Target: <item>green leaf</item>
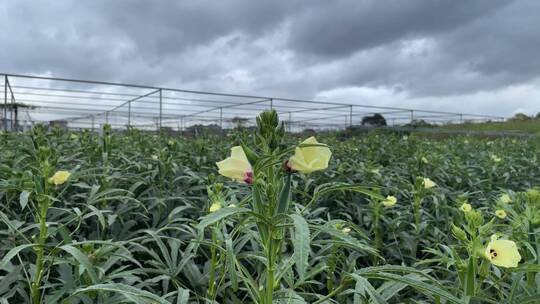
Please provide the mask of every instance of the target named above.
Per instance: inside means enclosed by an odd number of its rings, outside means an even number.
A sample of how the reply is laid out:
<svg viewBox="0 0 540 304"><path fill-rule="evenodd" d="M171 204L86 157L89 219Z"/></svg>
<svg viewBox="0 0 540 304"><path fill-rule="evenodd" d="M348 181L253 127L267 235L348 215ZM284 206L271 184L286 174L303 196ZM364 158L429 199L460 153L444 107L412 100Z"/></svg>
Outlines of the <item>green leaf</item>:
<svg viewBox="0 0 540 304"><path fill-rule="evenodd" d="M86 218L90 217L95 214L97 217L103 230L106 228L106 222L105 218L103 214L100 210L95 207L91 205L86 205L92 212L85 216L84 218Z"/></svg>
<svg viewBox="0 0 540 304"><path fill-rule="evenodd" d="M297 214L293 214L289 216L293 220L294 228L293 243L294 249L294 253L293 257L300 280L304 279L309 264L308 262L310 250L310 244L311 238L308 223L301 215Z"/></svg>
<svg viewBox="0 0 540 304"><path fill-rule="evenodd" d="M250 164L256 164L258 160L259 157L255 151L254 151L242 142L241 141L241 146L243 149Z"/></svg>
<svg viewBox="0 0 540 304"><path fill-rule="evenodd" d="M236 265L236 257L234 251L232 240L231 240L229 236L225 241L226 247L226 259L229 279L230 279L233 291L237 292L238 288L238 280L237 273L235 265Z"/></svg>
<svg viewBox="0 0 540 304"><path fill-rule="evenodd" d="M369 282L366 278L363 277L356 274L352 274L353 278L356 280L354 296L354 304L362 304L359 294L363 296L367 294L373 300L372 302L379 304L387 304L387 302L377 291Z"/></svg>
<svg viewBox="0 0 540 304"><path fill-rule="evenodd" d="M179 288L178 291L178 296L176 304L188 304L189 300L189 290L181 288Z"/></svg>
<svg viewBox="0 0 540 304"><path fill-rule="evenodd" d="M24 210L28 203L29 195L30 197L30 192L29 192L25 190L21 192L19 197L19 201L21 208L21 210Z"/></svg>
<svg viewBox="0 0 540 304"><path fill-rule="evenodd" d="M454 303L461 303L465 304L466 302L460 299L439 287L435 285L424 282L414 278L399 275L391 273L379 272L375 272L373 273L366 273L362 276L370 278L400 282L406 284L411 287L425 294L429 294L443 298L450 301Z"/></svg>
<svg viewBox="0 0 540 304"><path fill-rule="evenodd" d="M226 207L220 209L201 218L200 222L196 226L197 230L202 230L208 226L221 220L230 216L237 214L249 212L250 210L246 208L230 207Z"/></svg>
<svg viewBox="0 0 540 304"><path fill-rule="evenodd" d="M98 284L83 288L77 289L73 294L85 293L94 291L111 292L117 293L122 295L128 300L133 303L142 304L170 304L170 302L158 296L151 293L128 285L117 283L110 283L108 284Z"/></svg>
<svg viewBox="0 0 540 304"><path fill-rule="evenodd" d="M286 213L289 207L291 199L291 175L293 174L286 174L284 179L283 182L281 190L278 199L278 203L276 211L275 209L275 214L282 214Z"/></svg>
<svg viewBox="0 0 540 304"><path fill-rule="evenodd" d="M25 249L37 245L35 244L24 244L26 245L22 245L15 247L8 251L8 253L4 256L0 262L0 269L3 269L12 258L16 256L19 252Z"/></svg>
<svg viewBox="0 0 540 304"><path fill-rule="evenodd" d="M357 250L366 252L378 256L377 250L370 246L361 242L355 238L337 229L332 225L326 225L322 227L313 226L315 230L316 229L323 233L325 233L333 237L333 240L328 241L340 246L351 248Z"/></svg>
<svg viewBox="0 0 540 304"><path fill-rule="evenodd" d="M510 271L515 272L531 272L540 273L540 264L523 264L516 268L509 268Z"/></svg>
<svg viewBox="0 0 540 304"><path fill-rule="evenodd" d="M95 272L91 263L87 256L84 254L78 249L77 248L70 245L59 246L60 249L65 251L71 255L75 258L75 260L81 264L87 272L91 279L93 283L97 283L98 281L98 277Z"/></svg>

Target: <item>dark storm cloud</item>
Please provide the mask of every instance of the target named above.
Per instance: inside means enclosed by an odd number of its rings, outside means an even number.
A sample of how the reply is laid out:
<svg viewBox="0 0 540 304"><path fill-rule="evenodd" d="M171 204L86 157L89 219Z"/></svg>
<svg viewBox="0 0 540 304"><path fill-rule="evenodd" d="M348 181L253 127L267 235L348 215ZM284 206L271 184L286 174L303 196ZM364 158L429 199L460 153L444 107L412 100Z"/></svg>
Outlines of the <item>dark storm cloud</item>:
<svg viewBox="0 0 540 304"><path fill-rule="evenodd" d="M411 98L461 96L486 91L502 90L510 86L534 84L531 90L537 90L536 79L540 73L540 36L536 33L540 23L536 15L540 8L540 2L535 0L433 0L383 1L379 0L339 1L254 1L246 0L224 1L144 1L140 0L92 1L46 1L12 0L3 2L0 8L0 72L47 74L55 76L143 83L196 89L310 98L350 88L406 94Z"/></svg>
<svg viewBox="0 0 540 304"><path fill-rule="evenodd" d="M360 50L370 48L405 38L429 35L462 27L473 21L498 9L509 2L505 0L481 0L477 1L461 0L450 1L446 0L411 0L407 1L322 1L317 5L303 11L293 18L290 40L291 45L302 52L337 57L351 54Z"/></svg>

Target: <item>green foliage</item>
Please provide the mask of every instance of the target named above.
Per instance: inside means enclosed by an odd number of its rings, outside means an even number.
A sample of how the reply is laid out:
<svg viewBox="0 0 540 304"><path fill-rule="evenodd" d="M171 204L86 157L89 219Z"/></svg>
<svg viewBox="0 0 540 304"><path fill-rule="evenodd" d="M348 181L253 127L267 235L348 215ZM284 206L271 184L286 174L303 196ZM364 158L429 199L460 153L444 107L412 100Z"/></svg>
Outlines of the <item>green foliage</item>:
<svg viewBox="0 0 540 304"><path fill-rule="evenodd" d="M116 134L107 128L102 136L88 131L73 133L39 127L30 134L0 134L0 303L31 303L34 294L43 303L260 303L260 291L267 291L268 244L272 243L275 260L272 294L274 303L534 303L540 294L539 266L540 244L540 193L532 188L540 186L539 140L534 139L448 137L435 140L411 135L406 138L389 134L368 134L343 141L331 133L316 138L331 148L333 155L328 169L308 175L290 174L290 189L282 165L302 139L284 133L276 115L269 113L261 117L257 135L239 131L226 137L208 135L198 138L162 137L136 130ZM227 157L231 146L242 145L255 170L261 172L253 185L240 184L217 176L215 163ZM483 249L493 234L515 241L523 258L516 269L493 266L483 255ZM72 175L65 184L56 187L46 181L57 170L69 170ZM427 192L417 181L424 176L438 185ZM389 195L397 197L397 205L385 207L381 202ZM467 200L475 212L467 215L458 208ZM218 200L222 208L209 214L210 205ZM496 218L495 210L506 211L507 218ZM502 194L508 194L511 203L501 201ZM33 282L40 282L37 292L32 293ZM268 208L272 201L276 204L271 213Z"/></svg>

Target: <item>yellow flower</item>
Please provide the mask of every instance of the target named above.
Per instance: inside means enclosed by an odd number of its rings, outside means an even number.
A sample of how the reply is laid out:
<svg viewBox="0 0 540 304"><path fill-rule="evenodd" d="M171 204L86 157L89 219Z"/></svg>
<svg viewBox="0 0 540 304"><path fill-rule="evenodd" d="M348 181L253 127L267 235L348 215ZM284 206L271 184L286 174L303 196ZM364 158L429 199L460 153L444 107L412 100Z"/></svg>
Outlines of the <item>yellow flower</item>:
<svg viewBox="0 0 540 304"><path fill-rule="evenodd" d="M500 196L499 200L502 204L503 203L507 204L512 202L512 201L511 197L507 194L504 194Z"/></svg>
<svg viewBox="0 0 540 304"><path fill-rule="evenodd" d="M429 189L435 187L436 185L437 184L430 179L428 178L423 178L423 181L422 182L425 189Z"/></svg>
<svg viewBox="0 0 540 304"><path fill-rule="evenodd" d="M394 196L387 196L385 200L382 201L382 204L386 207L390 207L394 206L397 202L397 198Z"/></svg>
<svg viewBox="0 0 540 304"><path fill-rule="evenodd" d="M497 163L501 161L501 157L500 159L499 157L495 155L492 155L490 156L493 161Z"/></svg>
<svg viewBox="0 0 540 304"><path fill-rule="evenodd" d="M219 169L219 174L232 179L238 182L250 184L253 182L253 174L252 167L242 147L240 146L236 146L231 149L231 156L222 161L216 163Z"/></svg>
<svg viewBox="0 0 540 304"><path fill-rule="evenodd" d="M303 142L299 147L296 147L295 154L291 157L287 163L287 165L291 170L300 172L305 174L320 170L326 169L328 167L328 163L332 154L329 148L326 146L319 144L315 138L316 137L310 137ZM304 145L321 145L319 146L302 146Z"/></svg>
<svg viewBox="0 0 540 304"><path fill-rule="evenodd" d="M461 211L466 212L470 212L472 210L472 206L471 205L467 203L463 203L460 208Z"/></svg>
<svg viewBox="0 0 540 304"><path fill-rule="evenodd" d="M209 211L211 213L215 212L221 209L221 203L217 202L214 203L210 206Z"/></svg>
<svg viewBox="0 0 540 304"><path fill-rule="evenodd" d="M496 210L495 213L496 216L502 219L506 218L507 214L504 210L500 209L498 210Z"/></svg>
<svg viewBox="0 0 540 304"><path fill-rule="evenodd" d="M515 242L508 240L497 240L497 236L493 235L485 250L485 255L488 260L493 264L497 266L504 267L516 267L521 259L520 255Z"/></svg>
<svg viewBox="0 0 540 304"><path fill-rule="evenodd" d="M421 160L422 163L427 164L428 164L428 161L426 157L422 157Z"/></svg>
<svg viewBox="0 0 540 304"><path fill-rule="evenodd" d="M61 185L65 183L69 178L71 174L69 171L57 171L53 176L48 179L48 182L57 185Z"/></svg>

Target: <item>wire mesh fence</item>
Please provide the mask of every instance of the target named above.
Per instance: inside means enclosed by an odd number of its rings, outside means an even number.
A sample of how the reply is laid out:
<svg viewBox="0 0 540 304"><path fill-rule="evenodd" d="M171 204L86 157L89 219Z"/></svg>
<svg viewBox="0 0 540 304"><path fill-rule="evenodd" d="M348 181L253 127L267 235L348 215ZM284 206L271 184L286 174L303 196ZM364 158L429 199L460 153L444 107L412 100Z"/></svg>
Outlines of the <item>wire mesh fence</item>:
<svg viewBox="0 0 540 304"><path fill-rule="evenodd" d="M151 131L159 130L180 131L200 126L208 128L224 129L254 126L256 114L266 109L275 109L285 123L287 131L296 132L308 129L318 130L341 129L357 125L370 125L375 114L382 115L389 126L405 126L420 120L432 124L460 123L467 121L504 121L504 117L488 115L366 105L348 102L304 100L264 96L256 96L185 90L141 85L10 74L0 74L5 84L0 88L3 98L0 108L2 112L2 126L4 131L24 131L39 123L70 129L98 129L107 123L114 129L134 128Z"/></svg>

